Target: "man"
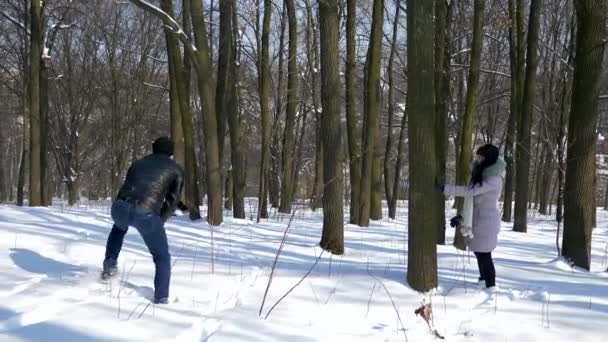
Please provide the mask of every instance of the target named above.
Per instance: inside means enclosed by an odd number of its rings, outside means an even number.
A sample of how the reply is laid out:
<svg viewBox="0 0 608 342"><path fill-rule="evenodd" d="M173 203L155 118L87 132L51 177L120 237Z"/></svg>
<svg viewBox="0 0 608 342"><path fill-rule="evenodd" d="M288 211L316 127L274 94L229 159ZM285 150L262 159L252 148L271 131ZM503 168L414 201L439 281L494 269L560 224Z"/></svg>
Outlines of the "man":
<svg viewBox="0 0 608 342"><path fill-rule="evenodd" d="M154 281L155 292L153 302L159 304L168 304L171 267L169 249L164 224L176 209L181 194L183 182L183 169L173 160L174 150L174 143L167 137L160 137L153 142L153 154L134 162L129 169L124 182L111 208L111 214L114 224L107 241L105 257L101 278L106 280L117 273L117 259L129 226L135 227L141 235L153 258L156 270Z"/></svg>

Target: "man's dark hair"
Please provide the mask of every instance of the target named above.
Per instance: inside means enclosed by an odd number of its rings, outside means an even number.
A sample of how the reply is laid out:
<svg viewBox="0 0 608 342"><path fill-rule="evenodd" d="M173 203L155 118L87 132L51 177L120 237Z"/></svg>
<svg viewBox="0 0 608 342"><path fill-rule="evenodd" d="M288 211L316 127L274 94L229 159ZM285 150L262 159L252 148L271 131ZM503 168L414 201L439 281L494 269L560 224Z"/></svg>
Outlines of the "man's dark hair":
<svg viewBox="0 0 608 342"><path fill-rule="evenodd" d="M163 154L170 155L168 156L174 155L174 143L169 137L163 136L158 138L154 141L152 145L153 153L156 154Z"/></svg>

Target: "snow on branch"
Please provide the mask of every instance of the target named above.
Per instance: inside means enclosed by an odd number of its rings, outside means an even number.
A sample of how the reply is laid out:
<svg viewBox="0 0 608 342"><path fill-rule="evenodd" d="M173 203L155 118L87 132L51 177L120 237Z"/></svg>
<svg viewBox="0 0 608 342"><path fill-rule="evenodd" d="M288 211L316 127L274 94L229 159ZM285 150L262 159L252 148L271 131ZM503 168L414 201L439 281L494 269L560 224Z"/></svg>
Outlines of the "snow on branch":
<svg viewBox="0 0 608 342"><path fill-rule="evenodd" d="M2 10L0 10L0 15L1 15L17 26L21 29L27 32L28 35L31 35L31 31L27 28L25 27L23 23L22 23L18 20Z"/></svg>
<svg viewBox="0 0 608 342"><path fill-rule="evenodd" d="M179 24L167 13L158 7L153 5L148 2L144 0L128 0L134 4L138 7L154 15L158 18L162 20L166 28L178 35L179 40L181 41L184 46L186 50L194 56L198 53L197 48L192 43L184 32ZM198 65L195 58L193 58L193 62L194 66L198 68Z"/></svg>
<svg viewBox="0 0 608 342"><path fill-rule="evenodd" d="M494 70L480 69L480 72L502 76L508 78L509 78L512 76L509 74ZM451 64L451 67L470 68L470 65L462 64Z"/></svg>

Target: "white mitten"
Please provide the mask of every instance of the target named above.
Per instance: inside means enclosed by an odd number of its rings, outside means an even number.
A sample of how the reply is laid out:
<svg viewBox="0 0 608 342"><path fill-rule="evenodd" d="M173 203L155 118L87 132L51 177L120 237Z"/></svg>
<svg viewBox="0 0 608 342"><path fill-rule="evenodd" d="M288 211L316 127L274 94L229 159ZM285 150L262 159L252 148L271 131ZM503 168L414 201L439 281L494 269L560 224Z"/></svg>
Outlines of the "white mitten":
<svg viewBox="0 0 608 342"><path fill-rule="evenodd" d="M463 225L462 227L461 225L461 231L462 235L466 238L472 239L474 236L473 232L472 227Z"/></svg>

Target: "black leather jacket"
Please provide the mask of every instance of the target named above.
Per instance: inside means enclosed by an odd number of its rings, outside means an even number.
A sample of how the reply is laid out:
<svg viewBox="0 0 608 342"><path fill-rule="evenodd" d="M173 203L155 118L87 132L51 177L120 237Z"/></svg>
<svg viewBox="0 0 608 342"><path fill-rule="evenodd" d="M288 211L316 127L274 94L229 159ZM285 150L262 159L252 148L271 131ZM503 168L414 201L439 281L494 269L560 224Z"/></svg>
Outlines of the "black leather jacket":
<svg viewBox="0 0 608 342"><path fill-rule="evenodd" d="M151 209L160 215L162 222L166 221L176 209L182 190L184 177L182 168L172 159L168 155L162 154L152 154L134 162L129 169L127 173L126 178L117 196L117 200L134 200L141 206Z"/></svg>

